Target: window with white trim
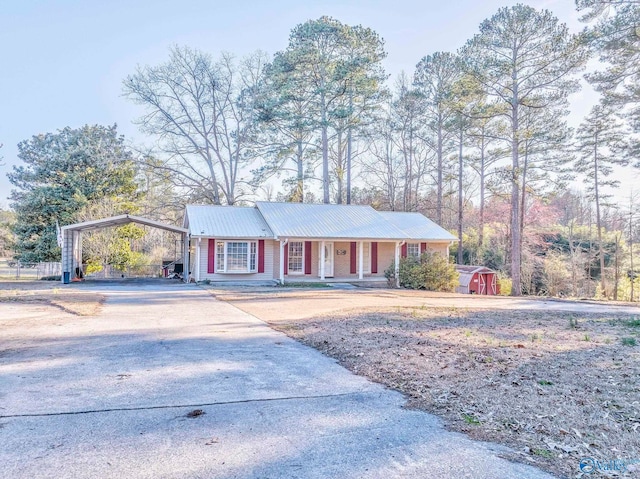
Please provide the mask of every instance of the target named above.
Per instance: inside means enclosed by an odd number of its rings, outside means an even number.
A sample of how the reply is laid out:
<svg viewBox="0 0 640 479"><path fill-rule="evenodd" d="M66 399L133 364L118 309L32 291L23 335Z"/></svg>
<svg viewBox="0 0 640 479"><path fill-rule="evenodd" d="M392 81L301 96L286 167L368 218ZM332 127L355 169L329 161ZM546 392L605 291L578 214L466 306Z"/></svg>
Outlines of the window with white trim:
<svg viewBox="0 0 640 479"><path fill-rule="evenodd" d="M407 257L412 258L419 259L420 255L420 244L418 243L407 243Z"/></svg>
<svg viewBox="0 0 640 479"><path fill-rule="evenodd" d="M216 272L221 273L251 273L256 272L257 258L257 242L237 241L218 241L216 245Z"/></svg>
<svg viewBox="0 0 640 479"><path fill-rule="evenodd" d="M289 273L294 274L303 274L304 270L304 243L301 241L290 241L288 244L289 248L288 255L288 269Z"/></svg>

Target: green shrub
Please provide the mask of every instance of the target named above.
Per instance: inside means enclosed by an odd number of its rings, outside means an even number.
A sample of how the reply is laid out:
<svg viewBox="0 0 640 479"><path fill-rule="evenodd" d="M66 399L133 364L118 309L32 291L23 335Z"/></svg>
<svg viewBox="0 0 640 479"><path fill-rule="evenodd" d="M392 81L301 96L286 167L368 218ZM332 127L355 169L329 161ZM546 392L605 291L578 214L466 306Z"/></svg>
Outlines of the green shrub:
<svg viewBox="0 0 640 479"><path fill-rule="evenodd" d="M499 294L505 296L510 296L512 291L512 281L510 278L506 277L498 277L497 282L498 282L499 290Z"/></svg>
<svg viewBox="0 0 640 479"><path fill-rule="evenodd" d="M459 283L459 276L453 264L448 261L446 257L438 253L424 252L419 259L413 258L401 258L399 266L399 274L400 286L411 289L422 289L430 291L454 291ZM396 281L395 270L395 265L393 262L385 272L385 276L391 286L395 286Z"/></svg>

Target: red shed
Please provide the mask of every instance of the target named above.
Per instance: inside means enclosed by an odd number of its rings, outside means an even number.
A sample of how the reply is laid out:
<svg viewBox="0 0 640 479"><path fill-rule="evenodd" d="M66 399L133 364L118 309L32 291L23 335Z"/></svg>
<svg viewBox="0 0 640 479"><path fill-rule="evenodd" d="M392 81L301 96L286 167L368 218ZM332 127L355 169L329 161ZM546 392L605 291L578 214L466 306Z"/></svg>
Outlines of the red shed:
<svg viewBox="0 0 640 479"><path fill-rule="evenodd" d="M497 273L489 268L482 266L455 265L459 275L459 285L456 289L456 292L466 294L496 295L499 294L499 287L497 281Z"/></svg>

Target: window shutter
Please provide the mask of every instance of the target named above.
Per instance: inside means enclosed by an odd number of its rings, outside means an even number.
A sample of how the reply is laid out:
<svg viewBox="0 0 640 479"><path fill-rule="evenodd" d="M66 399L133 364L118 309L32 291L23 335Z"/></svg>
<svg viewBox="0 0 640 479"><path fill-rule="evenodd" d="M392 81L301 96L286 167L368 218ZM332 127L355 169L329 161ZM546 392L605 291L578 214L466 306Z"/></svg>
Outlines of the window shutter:
<svg viewBox="0 0 640 479"><path fill-rule="evenodd" d="M215 253L216 255L215 239L210 238L208 241L208 260L207 273L212 274L210 273L215 273ZM198 265L195 267L199 268L200 266Z"/></svg>
<svg viewBox="0 0 640 479"><path fill-rule="evenodd" d="M289 243L287 243L284 248L284 274L287 275L288 275L288 268L289 248Z"/></svg>
<svg viewBox="0 0 640 479"><path fill-rule="evenodd" d="M258 243L258 273L264 273L265 271L264 255L265 251L265 241L263 240L259 240Z"/></svg>
<svg viewBox="0 0 640 479"><path fill-rule="evenodd" d="M350 245L350 272L351 274L355 274L357 270L356 269L357 242L351 242Z"/></svg>
<svg viewBox="0 0 640 479"><path fill-rule="evenodd" d="M402 245L401 250L401 256L402 258L406 258L408 254L407 252L408 250L408 245L406 242Z"/></svg>
<svg viewBox="0 0 640 479"><path fill-rule="evenodd" d="M371 273L375 275L378 271L378 244L377 242L373 242L372 241L370 250L371 258Z"/></svg>
<svg viewBox="0 0 640 479"><path fill-rule="evenodd" d="M427 243L421 243L420 248L420 253L422 254L427 251Z"/></svg>
<svg viewBox="0 0 640 479"><path fill-rule="evenodd" d="M304 247L304 254L305 258L304 273L308 275L311 274L311 268L312 245L311 241L306 241Z"/></svg>

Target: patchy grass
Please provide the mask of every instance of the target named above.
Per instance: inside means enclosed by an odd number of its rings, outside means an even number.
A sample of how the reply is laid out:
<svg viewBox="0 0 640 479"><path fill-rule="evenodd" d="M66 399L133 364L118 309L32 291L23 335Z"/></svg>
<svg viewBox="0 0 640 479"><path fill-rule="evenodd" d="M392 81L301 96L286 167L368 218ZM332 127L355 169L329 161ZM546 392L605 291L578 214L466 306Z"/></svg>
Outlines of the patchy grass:
<svg viewBox="0 0 640 479"><path fill-rule="evenodd" d="M640 328L640 319L636 318L630 319L627 323L628 326L634 328Z"/></svg>
<svg viewBox="0 0 640 479"><path fill-rule="evenodd" d="M350 370L402 392L408 397L408 406L441 415L450 429L463 432L476 439L505 443L514 449L511 459L534 464L560 476L576 476L580 458L640 457L640 348L632 347L630 339L636 340L637 319L626 316L554 312L479 310L392 307L385 309L357 309L310 319L272 320L273 326L337 359Z"/></svg>
<svg viewBox="0 0 640 479"><path fill-rule="evenodd" d="M90 292L76 291L54 287L49 284L39 287L37 283L31 282L5 282L0 284L0 302L39 304L45 304L78 316L94 316L99 313L105 298L102 295Z"/></svg>

